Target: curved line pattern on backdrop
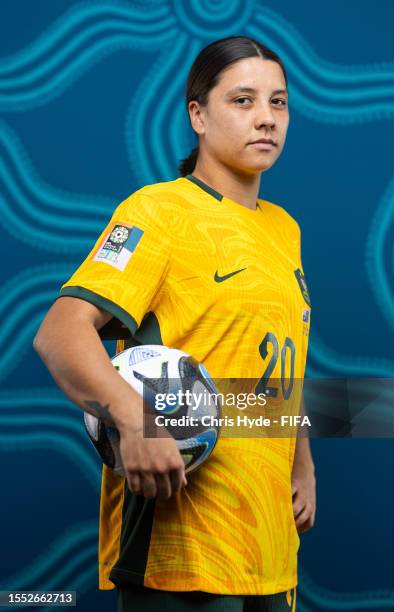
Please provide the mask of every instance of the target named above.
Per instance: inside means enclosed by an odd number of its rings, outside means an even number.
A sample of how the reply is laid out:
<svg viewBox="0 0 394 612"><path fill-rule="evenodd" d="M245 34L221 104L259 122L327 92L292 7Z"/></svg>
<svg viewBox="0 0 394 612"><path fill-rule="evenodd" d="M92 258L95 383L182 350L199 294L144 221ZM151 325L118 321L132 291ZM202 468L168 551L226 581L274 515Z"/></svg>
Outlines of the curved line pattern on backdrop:
<svg viewBox="0 0 394 612"><path fill-rule="evenodd" d="M144 184L151 184L157 180L157 176L173 178L176 161L182 155L181 151L186 149L186 118L182 124L179 120L184 113L183 105L178 101L183 100L181 91L191 64L193 55L198 51L199 45L188 41L185 34L181 34L172 49L170 57L161 54L140 84L127 112L125 130L126 145L133 174L137 179L137 183ZM174 143L178 143L175 150L171 148ZM160 93L160 104L156 103ZM143 96L144 104L140 102Z"/></svg>
<svg viewBox="0 0 394 612"><path fill-rule="evenodd" d="M307 573L301 567L299 571L300 591L303 598L306 598L309 603L317 605L313 610L356 610L376 608L377 609L385 608L394 609L394 590L390 589L382 589L374 591L339 593L323 588L313 581Z"/></svg>
<svg viewBox="0 0 394 612"><path fill-rule="evenodd" d="M115 207L114 202L108 198L83 194L69 193L52 187L39 178L25 149L16 134L4 121L0 121L0 221L6 231L19 241L40 249L60 253L86 254L93 246L95 241L106 225Z"/></svg>
<svg viewBox="0 0 394 612"><path fill-rule="evenodd" d="M126 116L125 127L126 146L134 177L141 184L170 179L179 159L188 152L192 139L183 108L183 84L192 60L204 41L243 31L270 44L284 59L290 76L290 100L295 109L310 119L324 123L345 124L382 120L393 116L393 63L356 66L333 64L320 58L291 24L259 1L247 0L191 0L187 3L162 0L138 7L125 2L105 0L101 2L82 2L70 8L33 42L14 55L0 59L0 109L14 112L36 107L52 100L105 57L121 49L156 52L151 68L133 96ZM61 253L87 253L116 206L109 199L68 193L47 185L37 176L23 146L11 129L3 121L0 125L1 169L1 219L6 230L20 241L39 249ZM1 424L12 432L1 439L6 451L47 446L78 457L78 465L97 489L99 471L82 440L83 424L79 429L74 411L54 417L49 412L54 405L65 408L69 401L51 390L6 391L0 396ZM5 379L28 348L45 310L54 299L61 283L75 270L75 265L54 264L27 269L6 282L3 288L0 309L7 312L2 340L1 375ZM19 574L6 579L3 588L69 588L87 590L96 573L97 525L96 521L73 526L70 532L62 536ZM393 214L393 185L391 181L375 213L368 238L366 262L371 288L386 319L392 327L393 299L388 267L384 265ZM321 609L347 609L394 606L393 592L336 593L322 589L307 578L301 569L300 596ZM341 356L325 346L312 331L311 356L318 367L338 372L354 367L357 375L374 372L379 376L392 376L393 364L387 360ZM6 410L22 412L25 428L19 432L21 421ZM94 566L81 574L79 564ZM352 100L351 114L342 103ZM300 611L313 610L301 601ZM41 432L39 438L33 431L38 424ZM159 94L161 104L154 107Z"/></svg>
<svg viewBox="0 0 394 612"><path fill-rule="evenodd" d="M246 26L249 20L253 18L253 11L255 7L255 0L219 0L215 1L205 0L190 0L186 3L172 0L172 9L179 20L182 30L184 30L193 37L205 39L217 38L221 38L243 30Z"/></svg>
<svg viewBox="0 0 394 612"><path fill-rule="evenodd" d="M36 388L4 391L0 391L0 439L2 452L17 452L21 450L41 448L50 449L64 454L68 460L74 462L77 469L97 493L100 489L101 473L101 464L97 455L85 432L83 424L83 411L72 404L59 390L50 388Z"/></svg>
<svg viewBox="0 0 394 612"><path fill-rule="evenodd" d="M390 271L389 266L391 266L391 273L394 277L394 176L382 196L370 225L370 229L367 239L365 259L370 286L376 302L392 330L394 330L394 283L393 279L389 280ZM386 261L389 262L387 266Z"/></svg>
<svg viewBox="0 0 394 612"><path fill-rule="evenodd" d="M25 568L16 574L8 577L0 583L0 589L5 590L23 589L28 590L56 590L57 587L66 590L65 582L75 585L74 576L77 577L82 568L88 565L96 565L95 558L97 554L97 525L95 519L74 524L53 542Z"/></svg>
<svg viewBox="0 0 394 612"><path fill-rule="evenodd" d="M0 302L0 317L4 323L0 340L0 380L4 380L15 368L26 352L31 349L34 336L42 320L44 312L55 299L59 291L59 287L72 273L76 266L69 264L48 264L40 266L27 268L4 283L2 287Z"/></svg>
<svg viewBox="0 0 394 612"><path fill-rule="evenodd" d="M0 58L0 110L26 110L48 102L58 96L85 72L105 57L120 49L136 49L149 52L160 47L176 36L175 20L164 3L148 11L135 11L129 4L115 1L81 3L72 8L48 28L36 41L13 56Z"/></svg>
<svg viewBox="0 0 394 612"><path fill-rule="evenodd" d="M394 362L384 358L360 356L356 355L352 356L348 356L342 355L327 346L319 336L315 330L311 328L310 338L308 352L308 359L311 358L313 364L315 364L315 375L321 377L325 377L328 371L336 376L351 377L364 377L390 378L394 376ZM309 374L312 372L308 369Z"/></svg>
<svg viewBox="0 0 394 612"><path fill-rule="evenodd" d="M166 50L181 36L189 36L191 23L181 3L174 3L174 16L170 13L167 3L160 3L147 13L140 13L127 4L113 1L100 3L85 3L75 6L56 22L35 42L13 56L0 59L0 109L13 111L29 108L48 101L62 92L90 67L97 63L105 56L121 48L135 48L148 51L159 49L164 43ZM244 3L233 2L232 18L237 17L236 22L230 20L222 35L229 35L236 28L243 28L249 14L254 16L246 25L247 34L263 39L283 57L291 76L289 89L293 105L308 117L322 122L351 123L392 117L394 109L393 98L394 89L393 85L394 65L389 63L362 67L340 66L321 61L292 25L274 12L259 4L253 15L253 4L250 0ZM203 29L194 31L194 35L219 36L220 12L215 19L205 19ZM347 108L340 104L342 100L365 101L361 105ZM196 2L191 2L188 8L201 16L201 9ZM376 96L384 97L382 102L374 103ZM320 85L318 79L326 79L327 85ZM304 87L308 95L301 93ZM36 66L29 66L33 62L37 62ZM66 43L63 37L69 37Z"/></svg>

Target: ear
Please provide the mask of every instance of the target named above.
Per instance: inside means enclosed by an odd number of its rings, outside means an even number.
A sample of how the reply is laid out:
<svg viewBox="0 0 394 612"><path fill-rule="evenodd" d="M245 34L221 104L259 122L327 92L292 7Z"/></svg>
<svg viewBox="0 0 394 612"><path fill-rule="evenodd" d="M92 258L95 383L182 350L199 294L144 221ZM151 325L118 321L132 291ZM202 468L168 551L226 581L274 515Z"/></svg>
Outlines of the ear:
<svg viewBox="0 0 394 612"><path fill-rule="evenodd" d="M204 117L204 113L203 109L197 101L194 100L189 102L188 108L191 125L195 132L199 135L205 134Z"/></svg>

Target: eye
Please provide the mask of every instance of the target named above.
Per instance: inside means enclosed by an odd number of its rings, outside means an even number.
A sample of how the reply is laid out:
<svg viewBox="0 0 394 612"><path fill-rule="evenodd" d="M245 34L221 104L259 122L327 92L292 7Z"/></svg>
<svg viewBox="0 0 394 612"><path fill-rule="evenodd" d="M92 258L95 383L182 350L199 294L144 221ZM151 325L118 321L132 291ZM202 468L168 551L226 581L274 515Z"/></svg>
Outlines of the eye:
<svg viewBox="0 0 394 612"><path fill-rule="evenodd" d="M241 97L235 100L236 103L241 101L242 100L247 100L252 101L251 98L244 96L242 97ZM241 104L241 106L245 106L245 104Z"/></svg>
<svg viewBox="0 0 394 612"><path fill-rule="evenodd" d="M274 104L277 106L281 106L285 107L287 104L287 100L283 99L276 98L271 101L274 103L278 102L281 104Z"/></svg>

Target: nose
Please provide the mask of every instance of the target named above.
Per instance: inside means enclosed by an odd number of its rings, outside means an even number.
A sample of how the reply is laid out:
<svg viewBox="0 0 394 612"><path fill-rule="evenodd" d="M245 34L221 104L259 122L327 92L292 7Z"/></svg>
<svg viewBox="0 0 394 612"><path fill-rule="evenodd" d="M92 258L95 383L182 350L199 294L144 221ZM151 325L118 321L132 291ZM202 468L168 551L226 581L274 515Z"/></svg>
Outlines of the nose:
<svg viewBox="0 0 394 612"><path fill-rule="evenodd" d="M258 109L256 113L256 117L255 121L256 125L255 127L258 129L264 126L268 127L272 129L275 125L275 118L272 111L271 106L267 103L265 104L261 104Z"/></svg>

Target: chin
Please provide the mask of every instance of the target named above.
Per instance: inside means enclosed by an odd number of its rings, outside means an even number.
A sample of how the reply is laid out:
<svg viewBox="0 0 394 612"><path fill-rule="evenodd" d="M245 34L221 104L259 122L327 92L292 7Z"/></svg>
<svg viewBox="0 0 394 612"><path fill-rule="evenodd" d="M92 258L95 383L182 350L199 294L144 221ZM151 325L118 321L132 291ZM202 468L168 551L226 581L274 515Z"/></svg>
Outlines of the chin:
<svg viewBox="0 0 394 612"><path fill-rule="evenodd" d="M261 164L257 165L252 169L250 170L254 173L261 173L268 170L274 165L275 161L271 162L266 162L265 164Z"/></svg>
<svg viewBox="0 0 394 612"><path fill-rule="evenodd" d="M267 156L262 156L258 159L254 158L253 161L249 160L248 168L250 172L263 172L271 168L275 163L277 159L277 156L273 157L269 155L265 155Z"/></svg>
<svg viewBox="0 0 394 612"><path fill-rule="evenodd" d="M240 160L238 159L236 160L232 160L232 163L227 164L231 170L237 174L242 175L254 175L259 174L269 169L273 165L276 160L262 160L257 164L251 164L249 159L244 165L240 165Z"/></svg>

